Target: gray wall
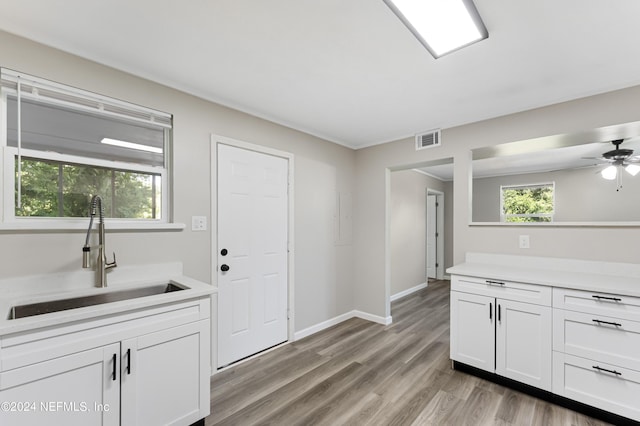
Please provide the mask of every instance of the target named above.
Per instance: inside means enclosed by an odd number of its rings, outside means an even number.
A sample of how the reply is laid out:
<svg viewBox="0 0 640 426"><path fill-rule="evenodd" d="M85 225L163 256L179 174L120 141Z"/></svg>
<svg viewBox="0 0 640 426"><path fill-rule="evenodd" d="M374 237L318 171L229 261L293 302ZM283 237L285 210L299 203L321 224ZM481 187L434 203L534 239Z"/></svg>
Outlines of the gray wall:
<svg viewBox="0 0 640 426"><path fill-rule="evenodd" d="M391 250L391 295L396 294L424 283L426 271L426 192L427 188L444 192L444 182L438 180L412 170L391 172L390 214Z"/></svg>
<svg viewBox="0 0 640 426"><path fill-rule="evenodd" d="M213 225L210 173L216 173L210 164L211 133L290 152L295 155L295 286L296 330L300 330L349 311L353 309L353 249L350 243L337 246L334 240L334 219L336 193L354 193L355 154L352 150L180 92L0 31L0 65L9 68L174 114L174 209L176 222L190 224L192 215L207 215L210 229ZM189 225L184 231L162 232L108 232L108 249L116 251L120 266L171 261L183 261L185 274L206 282L216 284L212 273L212 232L192 232ZM81 265L81 247L85 241L82 232L6 232L0 232L0 278L78 270Z"/></svg>
<svg viewBox="0 0 640 426"><path fill-rule="evenodd" d="M554 222L599 222L616 221L621 222L640 221L640 175L634 177L623 171L622 176L623 188L616 192L616 182L603 179L599 172L603 167L591 168L540 173L530 173L526 174L473 179L473 209L472 214L474 222L500 222L500 185L510 185L531 184L549 182L555 182L555 207Z"/></svg>
<svg viewBox="0 0 640 426"><path fill-rule="evenodd" d="M526 233L530 235L531 249L518 249L518 236L523 233L523 227L470 226L471 178L471 149L545 136L572 133L605 126L638 120L640 112L640 86L634 87L461 126L442 130L442 146L416 152L413 137L356 151L357 174L356 179L355 245L356 281L354 294L356 309L387 317L390 313L388 298L390 294L390 274L385 274L389 269L390 251L387 244L389 240L386 203L389 192L389 169L402 169L409 165L450 157L454 157L454 263L462 262L467 251L573 258L591 260L630 262L634 263L638 261L634 243L640 236L640 228L575 227L557 228L526 228Z"/></svg>

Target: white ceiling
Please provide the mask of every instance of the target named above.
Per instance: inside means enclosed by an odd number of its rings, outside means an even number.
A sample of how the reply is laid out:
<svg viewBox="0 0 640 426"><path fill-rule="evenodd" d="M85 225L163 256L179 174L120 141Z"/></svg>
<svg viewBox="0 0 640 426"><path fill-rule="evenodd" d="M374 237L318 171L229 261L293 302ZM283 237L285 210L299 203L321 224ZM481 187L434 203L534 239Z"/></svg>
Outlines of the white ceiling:
<svg viewBox="0 0 640 426"><path fill-rule="evenodd" d="M445 128L603 92L640 84L640 67L638 19L640 15L640 0L563 0L474 0L489 32L488 39L436 60L429 54L381 0L194 0L186 1L128 0L0 0L0 29L55 47L60 49L344 145L357 148L403 138L425 130Z"/></svg>

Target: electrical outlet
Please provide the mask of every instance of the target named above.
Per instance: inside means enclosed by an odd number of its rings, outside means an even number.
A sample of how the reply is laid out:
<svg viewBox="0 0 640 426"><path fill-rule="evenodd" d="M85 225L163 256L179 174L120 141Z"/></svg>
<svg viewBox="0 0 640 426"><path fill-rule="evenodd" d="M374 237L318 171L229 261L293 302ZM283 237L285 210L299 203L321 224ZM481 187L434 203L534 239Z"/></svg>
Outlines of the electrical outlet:
<svg viewBox="0 0 640 426"><path fill-rule="evenodd" d="M529 235L520 235L519 238L519 248L522 249L529 249L530 247L530 240Z"/></svg>
<svg viewBox="0 0 640 426"><path fill-rule="evenodd" d="M192 231L206 231L207 229L207 220L206 216L192 216Z"/></svg>

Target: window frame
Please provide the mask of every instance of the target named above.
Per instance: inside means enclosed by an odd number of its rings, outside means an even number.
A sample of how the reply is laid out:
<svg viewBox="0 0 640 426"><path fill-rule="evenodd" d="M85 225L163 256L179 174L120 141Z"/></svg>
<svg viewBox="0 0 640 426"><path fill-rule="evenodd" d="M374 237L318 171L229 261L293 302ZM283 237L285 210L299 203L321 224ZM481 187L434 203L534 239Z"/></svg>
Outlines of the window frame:
<svg viewBox="0 0 640 426"><path fill-rule="evenodd" d="M546 223L552 223L554 220L555 211L556 207L555 202L555 197L556 193L555 186L555 181L549 182L526 184L500 185L500 204L499 208L500 220L501 223L519 223L517 222L508 222L507 218L513 217L536 218L550 218L549 222ZM553 211L550 213L522 214L504 214L504 190L507 189L546 188L551 186L553 198L552 202L553 204ZM520 224L527 223L526 221L518 224ZM535 222L538 223L545 223L545 222Z"/></svg>
<svg viewBox="0 0 640 426"><path fill-rule="evenodd" d="M0 230L43 230L86 229L87 222L86 218L54 217L24 217L15 215L16 203L15 199L16 169L14 163L19 151L21 156L37 159L114 169L131 172L150 173L161 175L161 218L155 219L133 218L108 218L110 229L136 230L153 229L183 229L186 225L173 222L172 165L172 115L65 85L2 68L2 84L0 88L0 164L3 168L0 177ZM50 105L73 109L80 112L93 112L108 118L120 120L128 120L134 123L149 123L164 128L163 167L154 166L131 162L125 162L80 156L8 146L7 139L8 96L17 96L17 88L7 87L7 81L24 77L25 84L34 87L46 87L51 93L71 96L96 105L92 106L71 103L61 99L57 99L32 93L21 93L21 97ZM158 123L154 123L154 117L159 117ZM110 110L103 109L103 104Z"/></svg>

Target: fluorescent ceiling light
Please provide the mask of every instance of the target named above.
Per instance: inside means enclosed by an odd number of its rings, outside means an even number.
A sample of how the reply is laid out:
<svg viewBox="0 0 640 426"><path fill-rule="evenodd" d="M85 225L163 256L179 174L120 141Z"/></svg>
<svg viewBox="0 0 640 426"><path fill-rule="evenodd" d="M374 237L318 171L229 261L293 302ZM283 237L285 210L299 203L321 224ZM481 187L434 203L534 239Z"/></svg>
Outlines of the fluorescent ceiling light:
<svg viewBox="0 0 640 426"><path fill-rule="evenodd" d="M487 31L474 5L472 0L383 0L431 53L436 58L488 37Z"/></svg>
<svg viewBox="0 0 640 426"><path fill-rule="evenodd" d="M124 141L108 138L102 138L101 143L132 149L160 154L164 152L162 148L145 145L131 142Z"/></svg>
<svg viewBox="0 0 640 426"><path fill-rule="evenodd" d="M616 179L617 173L617 166L613 165L610 165L601 171L601 174L603 178L608 180L612 180Z"/></svg>

